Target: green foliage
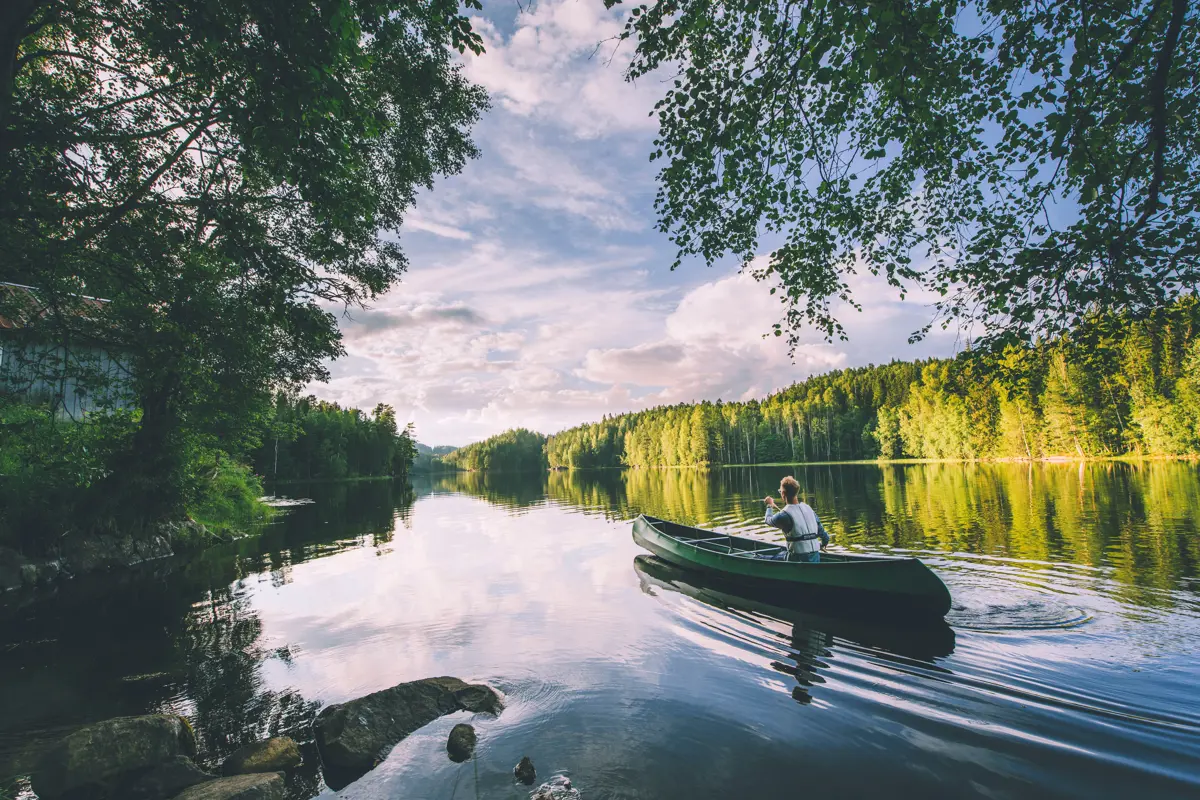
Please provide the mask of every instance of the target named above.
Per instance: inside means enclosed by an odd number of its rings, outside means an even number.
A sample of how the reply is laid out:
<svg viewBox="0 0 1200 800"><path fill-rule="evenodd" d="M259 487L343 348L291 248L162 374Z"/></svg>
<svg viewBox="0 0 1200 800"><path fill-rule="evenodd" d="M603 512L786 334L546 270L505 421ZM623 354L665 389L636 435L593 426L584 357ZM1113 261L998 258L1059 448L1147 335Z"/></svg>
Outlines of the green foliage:
<svg viewBox="0 0 1200 800"><path fill-rule="evenodd" d="M872 458L985 459L1085 458L1131 454L1171 456L1200 453L1200 303L1188 297L1140 322L1097 316L1068 336L1034 346L1012 345L1001 351L967 352L955 359L852 368L814 377L758 402L682 404L611 417L556 433L545 444L550 468L697 466L712 464L803 462Z"/></svg>
<svg viewBox="0 0 1200 800"><path fill-rule="evenodd" d="M197 496L188 510L193 518L214 533L243 534L271 518L274 511L259 500L263 493L261 481L247 466L234 461L220 451L215 451L206 458L193 463L192 468L201 473Z"/></svg>
<svg viewBox="0 0 1200 800"><path fill-rule="evenodd" d="M411 425L398 431L394 409L381 403L368 415L355 408L343 408L335 403L320 401L311 396L295 398L281 393L276 397L270 416L266 419L261 435L262 445L252 453L252 462L257 473L273 480L323 480L407 475L417 452Z"/></svg>
<svg viewBox="0 0 1200 800"><path fill-rule="evenodd" d="M96 488L108 477L108 469L116 454L128 448L137 428L137 413L123 412L89 416L84 422L72 423L56 418L46 406L19 402L0 393L0 539L24 548L41 545L48 535L56 536L76 528L82 515L89 512Z"/></svg>
<svg viewBox="0 0 1200 800"><path fill-rule="evenodd" d="M690 466L721 464L788 462L871 458L878 454L878 443L866 433L880 407L895 408L906 398L911 384L920 376L921 364L894 362L887 365L848 369L812 377L764 400L742 403L708 402L662 407L611 417L553 435L545 445L551 468Z"/></svg>
<svg viewBox="0 0 1200 800"><path fill-rule="evenodd" d="M443 462L453 468L468 471L514 472L544 470L548 467L545 451L546 436L522 428L509 430L481 442L456 449L442 457Z"/></svg>
<svg viewBox="0 0 1200 800"><path fill-rule="evenodd" d="M47 405L22 402L0 393L0 540L32 553L50 548L59 537L98 530L136 536L142 530L120 527L121 520L97 515L102 493L108 490L111 466L129 447L138 430L140 412L122 411L89 414L76 423L58 418ZM259 501L262 491L258 478L247 468L220 450L191 447L182 456L181 482L186 512L215 532L243 532L269 518L271 510Z"/></svg>
<svg viewBox="0 0 1200 800"><path fill-rule="evenodd" d="M39 342L87 341L127 358L141 419L127 449L106 464L108 489L98 495L98 516L142 520L178 515L189 502L192 454L219 447L237 458L254 449L274 390L295 388L325 375L324 363L342 352L336 320L327 308L361 304L393 285L407 265L395 239L378 233L399 227L419 188L457 170L476 153L467 132L486 105L486 93L466 80L453 52L481 47L458 3L360 0L281 4L268 0L199 3L128 3L123 0L27 0L5 9L0 31L0 236L0 279L36 286L41 307L15 335Z"/></svg>
<svg viewBox="0 0 1200 800"><path fill-rule="evenodd" d="M656 108L660 129L650 159L666 162L659 174L659 226L677 245L679 257L700 256L709 264L729 253L750 264L764 235L782 242L755 277L781 284L793 346L799 326L813 323L828 336L843 334L831 298L853 302L848 277L867 269L904 288L921 287L942 294L936 308L945 321L980 320L990 336L1029 341L1065 333L1098 311L1144 314L1192 289L1200 275L1197 220L1200 196L1200 101L1192 77L1200 71L1200 16L1188 0L1145 0L1112 4L942 0L763 4L754 0L652 0L632 8L623 36L636 43L629 80L669 70L674 82Z"/></svg>
<svg viewBox="0 0 1200 800"><path fill-rule="evenodd" d="M898 458L901 454L902 440L900 432L900 423L899 416L895 409L884 406L878 409L876 423L868 428L868 432L877 444L880 458L885 460Z"/></svg>

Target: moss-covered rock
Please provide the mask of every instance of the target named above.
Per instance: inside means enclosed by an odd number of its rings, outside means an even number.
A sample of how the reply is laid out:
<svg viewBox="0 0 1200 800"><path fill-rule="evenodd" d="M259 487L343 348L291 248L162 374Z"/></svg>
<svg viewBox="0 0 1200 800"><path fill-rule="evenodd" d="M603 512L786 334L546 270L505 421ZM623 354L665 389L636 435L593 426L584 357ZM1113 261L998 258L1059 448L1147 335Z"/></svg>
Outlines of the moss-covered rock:
<svg viewBox="0 0 1200 800"><path fill-rule="evenodd" d="M439 677L405 683L344 703L327 706L318 715L313 726L316 742L321 756L327 785L336 790L346 785L372 768L383 759L393 746L421 727L446 714L461 710L498 714L504 706L499 694L486 685L472 685L452 677Z"/></svg>
<svg viewBox="0 0 1200 800"><path fill-rule="evenodd" d="M222 775L232 775L284 771L299 766L302 760L299 748L296 742L288 737L275 737L264 741L255 743L239 749L226 758L221 767Z"/></svg>
<svg viewBox="0 0 1200 800"><path fill-rule="evenodd" d="M111 719L83 727L58 742L47 750L38 761L31 778L32 787L41 800L53 800L69 793L84 796L105 794L128 780L132 773L145 770L168 761L179 755L192 756L196 750L195 740L190 727L181 717L173 715L147 715Z"/></svg>
<svg viewBox="0 0 1200 800"><path fill-rule="evenodd" d="M450 759L456 763L460 763L470 758L476 745L477 737L474 729L470 724L461 723L454 726L448 738L447 745L447 751Z"/></svg>
<svg viewBox="0 0 1200 800"><path fill-rule="evenodd" d="M195 785L176 796L174 800L283 800L285 793L285 785L284 776L280 773L257 773L222 778Z"/></svg>

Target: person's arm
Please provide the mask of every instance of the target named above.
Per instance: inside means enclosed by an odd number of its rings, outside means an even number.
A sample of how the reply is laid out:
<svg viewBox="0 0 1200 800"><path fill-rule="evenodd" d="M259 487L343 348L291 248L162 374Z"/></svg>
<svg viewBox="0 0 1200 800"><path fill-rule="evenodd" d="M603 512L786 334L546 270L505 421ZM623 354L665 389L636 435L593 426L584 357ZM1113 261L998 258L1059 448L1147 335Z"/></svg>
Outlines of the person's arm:
<svg viewBox="0 0 1200 800"><path fill-rule="evenodd" d="M821 546L823 550L829 543L831 537L830 536L824 527L816 513L814 511L814 517L817 522L817 531L821 541Z"/></svg>
<svg viewBox="0 0 1200 800"><path fill-rule="evenodd" d="M764 522L769 525L783 531L785 535L791 532L793 527L793 522L791 516L786 511L778 510L772 502L767 505Z"/></svg>

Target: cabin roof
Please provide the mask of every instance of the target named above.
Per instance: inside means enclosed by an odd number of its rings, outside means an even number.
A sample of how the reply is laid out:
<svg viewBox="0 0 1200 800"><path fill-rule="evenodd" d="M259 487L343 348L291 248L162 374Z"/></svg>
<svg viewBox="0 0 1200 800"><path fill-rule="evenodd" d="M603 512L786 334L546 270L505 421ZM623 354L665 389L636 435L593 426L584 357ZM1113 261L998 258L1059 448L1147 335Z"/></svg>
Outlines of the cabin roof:
<svg viewBox="0 0 1200 800"><path fill-rule="evenodd" d="M37 320L46 316L50 309L39 299L35 288L20 284L5 282L0 282L0 330L13 330L28 327ZM77 296L83 301L79 310L80 315L86 314L88 310L98 310L109 301L98 298L86 296Z"/></svg>

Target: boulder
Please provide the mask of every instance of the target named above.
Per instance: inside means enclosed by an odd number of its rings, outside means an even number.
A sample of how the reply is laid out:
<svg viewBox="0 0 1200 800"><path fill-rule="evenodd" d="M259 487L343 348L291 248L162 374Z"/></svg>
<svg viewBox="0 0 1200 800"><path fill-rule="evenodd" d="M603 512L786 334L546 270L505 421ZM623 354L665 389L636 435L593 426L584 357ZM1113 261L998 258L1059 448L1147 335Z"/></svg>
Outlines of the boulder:
<svg viewBox="0 0 1200 800"><path fill-rule="evenodd" d="M472 685L452 677L439 677L405 683L350 701L325 707L313 722L313 729L328 785L337 791L378 764L396 743L441 716L461 710L498 714L503 707L501 697L492 689L484 685Z"/></svg>
<svg viewBox="0 0 1200 800"><path fill-rule="evenodd" d="M68 793L104 793L128 779L130 773L151 768L180 755L191 756L195 754L195 739L190 725L181 717L173 715L148 715L112 719L86 726L67 736L48 749L39 760L31 776L32 788L41 800L53 800Z"/></svg>
<svg viewBox="0 0 1200 800"><path fill-rule="evenodd" d="M185 789L201 783L214 780L216 776L206 773L188 758L181 755L157 765L131 783L128 788L120 793L121 797L130 800L163 800L173 797Z"/></svg>
<svg viewBox="0 0 1200 800"><path fill-rule="evenodd" d="M562 775L556 775L536 789L530 796L530 800L580 800L581 794L573 786L569 778Z"/></svg>
<svg viewBox="0 0 1200 800"><path fill-rule="evenodd" d="M280 773L256 773L222 778L195 785L177 795L173 800L282 800L285 796L285 785L284 776Z"/></svg>
<svg viewBox="0 0 1200 800"><path fill-rule="evenodd" d="M528 756L523 756L520 761L513 770L514 776L518 781L526 785L532 785L536 778L536 771L533 763Z"/></svg>
<svg viewBox="0 0 1200 800"><path fill-rule="evenodd" d="M476 745L477 737L474 729L470 724L461 723L454 726L448 738L447 745L447 752L452 761L460 763L470 758Z"/></svg>
<svg viewBox="0 0 1200 800"><path fill-rule="evenodd" d="M302 760L299 748L296 742L289 737L275 737L264 741L255 743L239 749L226 758L221 767L222 775L233 775L285 771L299 766Z"/></svg>

